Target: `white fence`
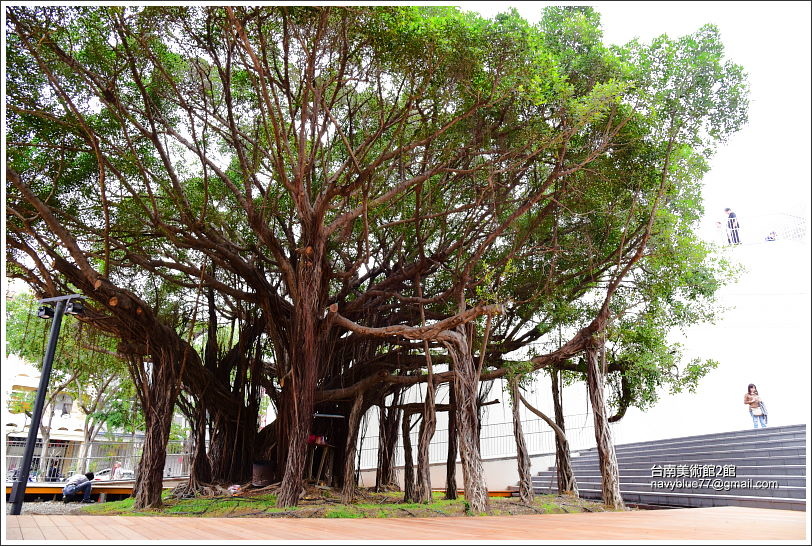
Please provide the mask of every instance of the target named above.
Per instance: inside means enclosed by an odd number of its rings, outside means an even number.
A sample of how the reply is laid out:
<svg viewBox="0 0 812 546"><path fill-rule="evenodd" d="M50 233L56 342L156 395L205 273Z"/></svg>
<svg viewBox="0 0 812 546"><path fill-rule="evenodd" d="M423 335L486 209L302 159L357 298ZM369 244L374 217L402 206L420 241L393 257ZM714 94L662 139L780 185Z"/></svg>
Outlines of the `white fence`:
<svg viewBox="0 0 812 546"><path fill-rule="evenodd" d="M784 213L769 213L752 216L738 217L740 227L735 230L740 242L744 244L756 244L790 240L803 240L807 235L808 226L806 217ZM721 218L716 226L715 241L723 245L732 243L733 233L728 227L726 218Z"/></svg>
<svg viewBox="0 0 812 546"><path fill-rule="evenodd" d="M480 437L480 449L483 459L494 459L517 456L512 422L482 425ZM542 419L523 420L522 427L528 452L532 456L555 453L555 442L553 430ZM594 427L592 414L565 415L565 430L571 450L581 450L595 447ZM362 438L360 446L360 470L373 469L377 467L378 435ZM447 461L448 439L448 429L436 430L429 447L429 463L438 463ZM399 440L396 447L395 466L404 465L403 443ZM415 428L410 435L413 452L413 460L416 461L418 438L419 432ZM616 444L622 432L618 425L612 424L613 439Z"/></svg>

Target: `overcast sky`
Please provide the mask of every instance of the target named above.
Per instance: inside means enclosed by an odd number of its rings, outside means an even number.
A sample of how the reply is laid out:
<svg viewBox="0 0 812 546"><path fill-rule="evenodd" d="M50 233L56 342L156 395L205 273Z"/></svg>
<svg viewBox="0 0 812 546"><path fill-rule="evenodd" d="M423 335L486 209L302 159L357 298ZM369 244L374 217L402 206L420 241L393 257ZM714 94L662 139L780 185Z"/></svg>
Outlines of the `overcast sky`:
<svg viewBox="0 0 812 546"><path fill-rule="evenodd" d="M466 10L473 10L490 17L513 6L529 22L537 22L544 5L593 5L601 15L605 43L622 44L636 37L646 42L664 33L673 38L693 32L706 23L715 24L719 29L727 58L742 66L749 75L751 98L748 124L717 152L705 181L706 213L715 219L725 207L731 207L745 223L747 218L777 212L788 212L809 218L810 190L810 63L810 2L539 2L474 2L456 4Z"/></svg>

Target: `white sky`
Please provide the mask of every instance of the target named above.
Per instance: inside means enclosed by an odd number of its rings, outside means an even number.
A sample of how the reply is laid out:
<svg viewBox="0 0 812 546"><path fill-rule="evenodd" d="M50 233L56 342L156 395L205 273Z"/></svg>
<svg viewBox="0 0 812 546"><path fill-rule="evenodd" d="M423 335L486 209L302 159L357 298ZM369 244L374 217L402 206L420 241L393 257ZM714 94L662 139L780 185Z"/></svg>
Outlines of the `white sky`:
<svg viewBox="0 0 812 546"><path fill-rule="evenodd" d="M706 23L715 24L719 29L727 58L742 66L749 75L751 94L749 123L720 150L712 161L712 169L705 179L706 213L716 218L726 206L732 208L744 222L746 218L773 212L789 212L809 218L810 206L810 91L810 2L588 2L471 2L458 3L463 9L477 11L488 18L513 6L529 22L537 22L544 5L593 5L601 15L605 43L622 44L636 37L646 42L664 33L673 38L693 32Z"/></svg>

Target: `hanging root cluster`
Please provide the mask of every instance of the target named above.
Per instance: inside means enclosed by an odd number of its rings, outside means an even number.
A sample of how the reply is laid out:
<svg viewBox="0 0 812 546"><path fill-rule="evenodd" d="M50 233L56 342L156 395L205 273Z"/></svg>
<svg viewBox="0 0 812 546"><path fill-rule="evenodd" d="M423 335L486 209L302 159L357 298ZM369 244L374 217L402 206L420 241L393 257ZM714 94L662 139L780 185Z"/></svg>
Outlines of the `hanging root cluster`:
<svg viewBox="0 0 812 546"><path fill-rule="evenodd" d="M216 484L208 484L204 483L196 485L193 485L187 482L179 485L172 489L170 494L170 498L175 499L188 499L200 497L216 497L231 496L232 494L228 489Z"/></svg>

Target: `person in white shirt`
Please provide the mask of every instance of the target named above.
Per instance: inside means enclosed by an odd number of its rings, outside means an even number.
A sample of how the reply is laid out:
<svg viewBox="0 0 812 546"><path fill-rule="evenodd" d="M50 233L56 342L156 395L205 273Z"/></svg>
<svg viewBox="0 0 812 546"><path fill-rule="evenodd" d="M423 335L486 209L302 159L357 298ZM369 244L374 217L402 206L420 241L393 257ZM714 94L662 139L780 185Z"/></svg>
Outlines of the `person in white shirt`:
<svg viewBox="0 0 812 546"><path fill-rule="evenodd" d="M118 480L122 479L122 464L120 461L116 461L112 468L111 476L111 480Z"/></svg>
<svg viewBox="0 0 812 546"><path fill-rule="evenodd" d="M84 474L76 474L69 479L63 489L63 499L65 503L70 502L73 496L79 493L83 493L82 503L91 503L96 502L90 499L92 487L92 482L95 476L93 472L89 472Z"/></svg>

